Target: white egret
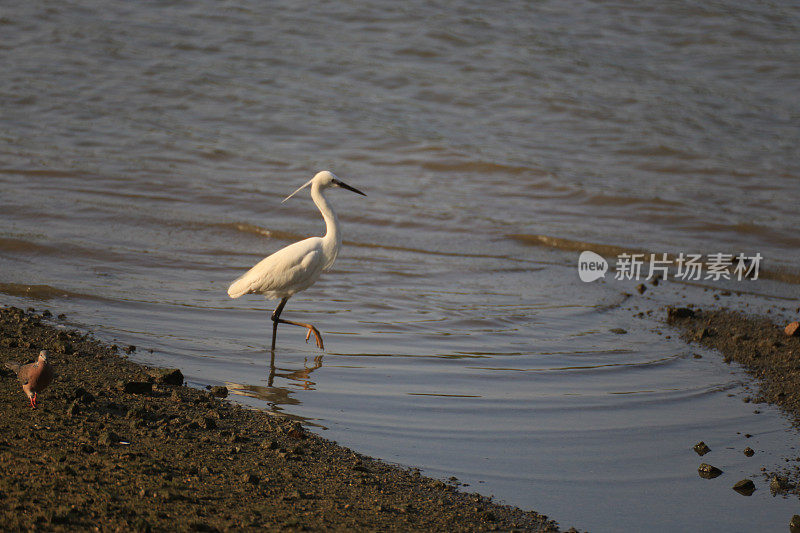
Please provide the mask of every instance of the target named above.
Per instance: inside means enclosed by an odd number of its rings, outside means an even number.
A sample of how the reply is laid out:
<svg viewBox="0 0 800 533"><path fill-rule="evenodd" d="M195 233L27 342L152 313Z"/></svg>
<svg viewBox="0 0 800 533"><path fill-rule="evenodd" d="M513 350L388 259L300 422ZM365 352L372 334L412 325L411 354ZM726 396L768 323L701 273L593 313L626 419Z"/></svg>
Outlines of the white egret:
<svg viewBox="0 0 800 533"><path fill-rule="evenodd" d="M242 276L233 282L228 289L228 295L233 298L252 293L264 295L268 299L281 299L271 316L273 323L272 348L274 352L278 323L284 323L308 328L306 342L314 334L318 349L323 349L323 342L320 333L313 325L281 319L280 315L290 297L314 284L323 271L330 269L334 262L341 246L341 234L338 219L323 193L327 188L340 187L365 196L366 194L342 182L331 171L321 171L281 202L284 202L306 187L311 186L311 197L324 218L326 225L326 233L324 237L311 237L292 244L263 259Z"/></svg>

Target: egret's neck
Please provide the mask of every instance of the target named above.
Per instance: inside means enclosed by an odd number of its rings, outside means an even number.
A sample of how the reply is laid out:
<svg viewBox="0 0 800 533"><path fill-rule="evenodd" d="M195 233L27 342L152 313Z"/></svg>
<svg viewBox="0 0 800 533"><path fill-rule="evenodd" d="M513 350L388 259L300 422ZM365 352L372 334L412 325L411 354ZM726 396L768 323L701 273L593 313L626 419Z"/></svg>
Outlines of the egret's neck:
<svg viewBox="0 0 800 533"><path fill-rule="evenodd" d="M317 185L312 185L311 194L312 199L320 211L326 223L326 233L323 239L323 246L326 257L326 268L330 267L337 256L341 243L341 236L338 218L324 195Z"/></svg>

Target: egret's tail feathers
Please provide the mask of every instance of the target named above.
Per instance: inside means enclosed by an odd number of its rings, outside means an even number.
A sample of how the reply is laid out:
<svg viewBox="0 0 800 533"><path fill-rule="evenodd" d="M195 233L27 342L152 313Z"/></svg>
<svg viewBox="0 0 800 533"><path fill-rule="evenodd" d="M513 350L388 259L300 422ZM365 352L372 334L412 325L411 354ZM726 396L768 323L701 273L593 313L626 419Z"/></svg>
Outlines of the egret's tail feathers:
<svg viewBox="0 0 800 533"><path fill-rule="evenodd" d="M249 293L249 281L245 280L244 277L240 277L232 283L229 287L227 292L230 298L238 298L243 295Z"/></svg>
<svg viewBox="0 0 800 533"><path fill-rule="evenodd" d="M14 372L14 373L18 373L21 367L20 363L19 363L11 361L5 363L4 366Z"/></svg>

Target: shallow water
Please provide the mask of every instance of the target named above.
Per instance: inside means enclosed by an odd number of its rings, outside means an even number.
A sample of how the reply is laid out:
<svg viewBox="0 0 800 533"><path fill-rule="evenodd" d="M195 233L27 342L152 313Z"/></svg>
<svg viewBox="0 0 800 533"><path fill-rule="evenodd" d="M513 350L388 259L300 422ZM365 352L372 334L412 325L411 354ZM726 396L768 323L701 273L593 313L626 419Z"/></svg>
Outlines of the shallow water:
<svg viewBox="0 0 800 533"><path fill-rule="evenodd" d="M742 402L744 373L676 339L659 321L665 304L685 301L790 315L797 306L799 155L800 9L787 1L744 8L736 3L696 4L537 3L514 7L468 2L444 9L425 3L320 4L312 8L286 4L183 2L63 2L4 6L0 11L4 75L0 80L0 289L5 303L67 312L69 322L137 347L137 361L180 367L193 385L227 383L244 403L306 419L325 435L360 451L468 483L468 487L591 531L784 529L798 502L771 497L759 469L780 466L798 437L779 412ZM280 328L274 368L270 370L268 314L275 305L253 296L232 302L224 293L228 283L266 254L325 228L308 196L279 202L320 168L329 168L369 197L334 190L329 196L343 224L345 244L333 271L288 304L284 316L317 324L325 337L325 354L303 343L303 331ZM576 274L577 254L587 248L609 259L629 249L660 253L762 253L764 277L756 281L664 283L639 296L633 280L581 283ZM704 459L726 471L716 480L701 480L691 446L702 439L714 450ZM748 499L729 488L742 477L753 477L759 490ZM750 460L740 452L748 444L758 451Z"/></svg>

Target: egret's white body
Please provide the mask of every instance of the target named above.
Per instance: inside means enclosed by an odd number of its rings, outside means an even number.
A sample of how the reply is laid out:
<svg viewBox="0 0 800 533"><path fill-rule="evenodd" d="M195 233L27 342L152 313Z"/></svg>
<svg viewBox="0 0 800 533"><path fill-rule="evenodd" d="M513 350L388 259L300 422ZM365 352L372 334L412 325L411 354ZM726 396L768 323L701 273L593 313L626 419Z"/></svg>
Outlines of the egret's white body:
<svg viewBox="0 0 800 533"><path fill-rule="evenodd" d="M325 269L322 244L323 238L313 237L286 247L260 261L245 274L232 283L228 290L229 297L237 298L245 294L255 293L264 295L267 299L273 299L291 296L313 285Z"/></svg>
<svg viewBox="0 0 800 533"><path fill-rule="evenodd" d="M365 194L341 182L334 174L328 171L322 171L284 200L288 199L307 186L311 185L311 196L326 222L326 233L324 237L311 237L292 244L263 259L242 276L233 282L228 289L228 295L233 298L252 293L264 295L268 299L280 298L281 302L273 313L273 350L278 322L303 326L309 329L307 340L313 332L318 345L322 349L322 341L318 331L313 326L280 319L280 313L289 297L312 286L317 280L322 272L331 268L338 254L341 244L341 235L338 219L323 193L328 188L341 187L363 195Z"/></svg>

